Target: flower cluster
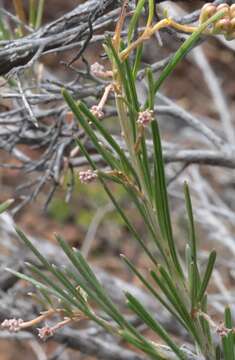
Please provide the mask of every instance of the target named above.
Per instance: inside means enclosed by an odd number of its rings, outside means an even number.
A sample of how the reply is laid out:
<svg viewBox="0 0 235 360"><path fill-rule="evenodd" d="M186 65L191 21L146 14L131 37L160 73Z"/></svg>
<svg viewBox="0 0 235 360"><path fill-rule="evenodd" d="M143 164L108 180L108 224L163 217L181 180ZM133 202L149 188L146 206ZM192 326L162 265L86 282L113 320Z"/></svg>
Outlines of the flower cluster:
<svg viewBox="0 0 235 360"><path fill-rule="evenodd" d="M41 328L36 329L38 330L38 335L40 339L45 341L46 340L50 337L54 335L55 331L53 327L45 326Z"/></svg>
<svg viewBox="0 0 235 360"><path fill-rule="evenodd" d="M80 171L79 174L79 178L81 182L82 183L86 184L91 182L97 178L97 174L96 171L94 171L89 169L85 171Z"/></svg>
<svg viewBox="0 0 235 360"><path fill-rule="evenodd" d="M77 316L73 319L65 317L65 318L61 321L57 323L52 327L50 327L47 325L41 328L38 328L38 334L39 338L45 341L46 340L50 337L54 335L57 330L63 327L68 324L74 320L78 320L80 318Z"/></svg>
<svg viewBox="0 0 235 360"><path fill-rule="evenodd" d="M43 313L39 316L38 317L31 320L25 322L23 319L16 319L14 318L10 319L6 319L2 322L1 327L4 329L6 329L11 332L17 332L23 329L26 329L44 321L47 317L48 318L55 313L55 311L51 309ZM57 330L63 327L69 323L73 321L77 321L81 319L81 315L77 313L76 313L73 318L64 317L63 320L55 324L54 326L50 327L47 325L43 326L42 328L38 328L38 335L40 339L45 340L54 335Z"/></svg>
<svg viewBox="0 0 235 360"><path fill-rule="evenodd" d="M229 332L233 331L233 329L229 329L224 325L226 324L222 323L216 328L216 333L221 337L223 337L227 336Z"/></svg>
<svg viewBox="0 0 235 360"><path fill-rule="evenodd" d="M12 318L14 319L6 319L2 322L1 327L4 329L6 329L10 331L11 332L17 332L21 330L21 326L24 321L22 319L18 319Z"/></svg>
<svg viewBox="0 0 235 360"><path fill-rule="evenodd" d="M220 11L224 11L224 15L221 19L214 23L213 27L212 28L212 33L215 34L223 34L228 40L233 39L235 38L235 4L234 4L230 6L227 4L221 4L217 6L210 3L206 3L202 8L200 17L199 22L202 23L206 21L212 16L218 12Z"/></svg>
<svg viewBox="0 0 235 360"><path fill-rule="evenodd" d="M100 106L98 105L93 105L90 110L93 115L99 119L103 118L104 114L104 113Z"/></svg>
<svg viewBox="0 0 235 360"><path fill-rule="evenodd" d="M153 119L153 111L148 109L146 110L145 110L141 112L139 112L139 114L137 122L138 124L144 127L147 127L149 124Z"/></svg>

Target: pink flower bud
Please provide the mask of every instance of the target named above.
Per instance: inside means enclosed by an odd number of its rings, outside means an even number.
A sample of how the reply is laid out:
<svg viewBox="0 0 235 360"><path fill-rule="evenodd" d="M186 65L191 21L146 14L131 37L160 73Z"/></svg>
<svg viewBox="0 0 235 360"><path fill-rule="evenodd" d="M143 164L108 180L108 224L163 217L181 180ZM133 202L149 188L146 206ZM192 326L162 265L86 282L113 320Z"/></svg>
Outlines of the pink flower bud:
<svg viewBox="0 0 235 360"><path fill-rule="evenodd" d="M85 171L80 171L79 174L79 178L81 182L82 183L86 184L91 182L97 178L97 173L94 171L89 169Z"/></svg>
<svg viewBox="0 0 235 360"><path fill-rule="evenodd" d="M54 335L54 329L47 326L42 327L44 328L40 328L36 329L38 330L38 335L40 339L45 340Z"/></svg>
<svg viewBox="0 0 235 360"><path fill-rule="evenodd" d="M2 322L1 327L5 329L7 329L11 332L16 332L20 331L21 327L20 326L24 321L22 319L18 319L12 318L14 319L6 319Z"/></svg>
<svg viewBox="0 0 235 360"><path fill-rule="evenodd" d="M232 330L230 329L226 328L224 324L222 323L217 327L216 332L220 337L223 337L228 335L228 333Z"/></svg>
<svg viewBox="0 0 235 360"><path fill-rule="evenodd" d="M104 112L98 107L100 106L94 105L90 110L93 115L99 119L103 118L104 114Z"/></svg>
<svg viewBox="0 0 235 360"><path fill-rule="evenodd" d="M217 22L216 23L214 27L215 34L216 33L228 33L231 29L231 23L229 19L222 19Z"/></svg>
<svg viewBox="0 0 235 360"><path fill-rule="evenodd" d="M221 4L217 6L217 11L222 11L224 12L223 19L230 19L231 15L230 6L227 4Z"/></svg>
<svg viewBox="0 0 235 360"><path fill-rule="evenodd" d="M143 127L147 127L149 123L153 120L153 111L148 109L149 110L142 111L144 112L139 112L139 114L138 118L137 123L143 126Z"/></svg>
<svg viewBox="0 0 235 360"><path fill-rule="evenodd" d="M200 24L206 21L212 16L216 13L217 9L216 6L209 3L207 3L202 7L200 16L199 21Z"/></svg>
<svg viewBox="0 0 235 360"><path fill-rule="evenodd" d="M217 11L226 10L224 11L228 10L229 11L230 10L230 6L228 4L224 3L221 4L216 7L216 8Z"/></svg>

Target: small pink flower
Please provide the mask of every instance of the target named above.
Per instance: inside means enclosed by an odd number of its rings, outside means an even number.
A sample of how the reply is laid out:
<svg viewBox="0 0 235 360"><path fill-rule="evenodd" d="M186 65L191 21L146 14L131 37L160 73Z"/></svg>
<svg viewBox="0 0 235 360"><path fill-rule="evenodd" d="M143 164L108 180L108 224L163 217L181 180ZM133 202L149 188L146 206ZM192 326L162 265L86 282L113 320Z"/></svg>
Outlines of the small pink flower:
<svg viewBox="0 0 235 360"><path fill-rule="evenodd" d="M20 325L24 322L22 319L18 319L12 318L14 319L6 319L2 322L1 327L5 329L7 329L11 332L16 332L20 331L21 327Z"/></svg>
<svg viewBox="0 0 235 360"><path fill-rule="evenodd" d="M42 327L44 328L40 328L36 329L38 330L38 335L40 339L45 340L54 335L55 332L53 328L46 326Z"/></svg>
<svg viewBox="0 0 235 360"><path fill-rule="evenodd" d="M218 326L216 330L216 333L221 337L227 336L230 331L233 331L230 329L226 328L224 324L222 323L219 325Z"/></svg>
<svg viewBox="0 0 235 360"><path fill-rule="evenodd" d="M230 19L225 18L227 19L222 19L216 22L215 26L214 27L215 31L224 32L226 33L230 31L231 27L231 23Z"/></svg>
<svg viewBox="0 0 235 360"><path fill-rule="evenodd" d="M216 13L217 9L215 5L208 3L207 3L202 7L200 16L199 23L202 23L206 21L213 15Z"/></svg>
<svg viewBox="0 0 235 360"><path fill-rule="evenodd" d="M95 62L95 63L91 65L90 69L93 75L97 76L97 77L101 75L99 74L103 74L105 70L104 71L104 66L97 62Z"/></svg>
<svg viewBox="0 0 235 360"><path fill-rule="evenodd" d="M79 174L79 178L81 182L82 183L86 184L91 182L97 178L97 174L96 172L89 169L89 170L84 171L80 171Z"/></svg>
<svg viewBox="0 0 235 360"><path fill-rule="evenodd" d="M139 112L139 116L138 117L137 123L143 126L143 127L147 127L152 120L154 119L153 116L153 111L148 109L146 110L145 110L141 112Z"/></svg>
<svg viewBox="0 0 235 360"><path fill-rule="evenodd" d="M104 113L101 108L97 105L93 105L90 110L93 115L99 119L103 118L104 114Z"/></svg>

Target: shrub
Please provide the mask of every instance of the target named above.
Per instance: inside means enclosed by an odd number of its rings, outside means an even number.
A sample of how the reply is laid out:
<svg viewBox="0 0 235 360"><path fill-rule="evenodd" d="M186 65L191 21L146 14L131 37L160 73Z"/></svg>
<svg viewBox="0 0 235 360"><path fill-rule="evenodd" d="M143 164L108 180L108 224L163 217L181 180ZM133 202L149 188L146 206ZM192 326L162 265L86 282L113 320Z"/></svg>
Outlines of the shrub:
<svg viewBox="0 0 235 360"><path fill-rule="evenodd" d="M73 266L73 270L51 265L18 228L18 235L32 251L49 274L42 271L39 266L28 264L28 268L32 275L30 276L9 270L21 278L33 282L46 303L47 310L38 318L26 323L20 319L5 320L2 326L16 331L58 314L62 317L62 321L51 327L44 327L39 330L40 337L45 338L53 334L59 328L69 323L87 319L91 319L108 331L120 337L142 351L152 359L187 359L191 358L220 359L234 359L234 336L230 310L227 306L224 312L224 324L217 325L211 318L207 309L207 290L217 255L213 250L208 257L206 267L202 269L197 254L197 241L189 189L185 182L184 192L188 221L188 237L185 249L185 259L180 256L174 235L170 212L160 134L157 119L157 110L154 105L155 96L162 84L203 33L210 34L221 32L231 38L231 30L226 30L222 22L226 13L225 8L204 7L200 19L201 24L196 28L180 25L167 17L153 25L154 2L149 0L149 11L145 31L136 39L132 38L145 1L140 0L129 24L127 42L122 40L121 35L126 9L124 4L113 39L107 37L104 46L112 68L107 71L98 64L92 66L93 73L110 79L100 103L90 109L82 101L76 102L65 88L62 91L64 99L107 166L107 170L99 170L81 140L77 139L77 144L90 165L90 169L80 172L80 180L86 184L99 180L133 237L139 244L149 261L151 280L146 278L136 266L126 257L122 255L123 260L128 268L132 271L151 294L174 318L186 331L194 345L192 352L177 343L142 303L130 293L125 294L128 308L167 345L167 348L143 335L119 310L107 294L89 265L78 250L72 248L58 235L57 240ZM148 84L148 95L145 104L140 104L136 88L136 78L139 67L144 42L160 29L167 26L193 33L179 49L156 80L150 67L145 73ZM141 237L118 202L110 187L113 181L124 188L131 202L135 205L146 229L146 236ZM110 92L114 93L118 120L125 145L123 149L100 120L103 113L103 107ZM153 153L148 151L146 139L153 141ZM214 337L215 332L219 335L220 343ZM135 55L130 61L130 53Z"/></svg>

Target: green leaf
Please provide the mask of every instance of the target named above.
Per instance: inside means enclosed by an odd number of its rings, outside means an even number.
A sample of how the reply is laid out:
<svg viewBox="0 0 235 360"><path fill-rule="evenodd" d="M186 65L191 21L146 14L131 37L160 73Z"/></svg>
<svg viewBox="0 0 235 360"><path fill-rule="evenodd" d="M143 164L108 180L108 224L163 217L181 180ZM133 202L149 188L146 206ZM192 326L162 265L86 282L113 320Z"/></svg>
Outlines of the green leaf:
<svg viewBox="0 0 235 360"><path fill-rule="evenodd" d="M199 320L202 327L203 333L205 337L205 339L206 345L208 349L213 348L214 348L214 343L213 345L212 339L210 327L210 324L208 320L203 315L199 315ZM204 296L201 309L203 313L207 314L207 298L208 297Z"/></svg>
<svg viewBox="0 0 235 360"><path fill-rule="evenodd" d="M137 74L139 70L141 63L142 54L143 50L143 44L142 44L137 48L135 57L132 71L134 79L136 80Z"/></svg>
<svg viewBox="0 0 235 360"><path fill-rule="evenodd" d="M224 318L225 326L230 329L234 328L233 327L233 324L231 310L229 306L226 306L224 313Z"/></svg>
<svg viewBox="0 0 235 360"><path fill-rule="evenodd" d="M196 233L195 229L193 213L191 200L189 188L187 183L185 181L184 186L184 188L185 200L188 218L189 224L189 237L190 241L189 243L191 250L192 262L193 260L194 264L195 268L197 265L197 252L196 237Z"/></svg>
<svg viewBox="0 0 235 360"><path fill-rule="evenodd" d="M197 261L197 253L196 234L193 213L191 200L189 188L186 182L184 184L184 191L186 207L188 217L189 237L189 245L190 251L189 249L190 257L190 263L193 262L190 266L190 285L191 297L192 309L196 306L197 300L197 296L201 282Z"/></svg>
<svg viewBox="0 0 235 360"><path fill-rule="evenodd" d="M50 308L53 308L53 302L47 291L46 291L43 289L38 289L39 293L40 293L42 298L43 298L45 303L48 305L49 305ZM44 305L45 307L45 304Z"/></svg>
<svg viewBox="0 0 235 360"><path fill-rule="evenodd" d="M166 360L165 356L164 359L157 350L151 343L147 343L140 340L135 337L128 331L124 330L125 331L120 331L120 334L123 339L124 340L130 344L131 344L137 348L138 349L142 350L145 354L149 354L150 358L156 360Z"/></svg>
<svg viewBox="0 0 235 360"><path fill-rule="evenodd" d="M126 98L127 103L131 104L131 99L130 88L127 80L126 73L125 65L121 62L117 53L113 46L112 41L109 36L106 40L106 46L108 47L109 51L110 54L111 52L112 58L110 59L112 63L114 62L118 71L118 75L121 79L121 81L123 88L125 92Z"/></svg>
<svg viewBox="0 0 235 360"><path fill-rule="evenodd" d="M216 257L216 252L214 251L212 251L209 257L207 267L205 271L205 273L202 279L202 282L199 290L198 297L198 302L201 302L205 293L206 290L212 274L215 263Z"/></svg>
<svg viewBox="0 0 235 360"><path fill-rule="evenodd" d="M80 310L84 311L86 310L83 306L77 299L75 301L73 294L70 290L66 292L63 286L63 288L58 285L54 279L53 280L48 277L45 273L35 266L32 264L28 263L26 264L29 270L36 276L40 278L43 282L47 284L47 289L50 289L50 292L54 293L54 295L58 298L75 307L75 308L79 308ZM66 285L67 290L68 290L67 286Z"/></svg>
<svg viewBox="0 0 235 360"><path fill-rule="evenodd" d="M231 360L235 360L235 353L234 349L235 343L235 339L233 331L230 331L224 338L222 341L225 353L225 360L227 360L226 356ZM226 329L233 329L233 324L231 311L229 307L227 306L225 309L224 313L224 317L225 321L224 321Z"/></svg>
<svg viewBox="0 0 235 360"><path fill-rule="evenodd" d="M234 348L233 339L231 338L232 334L231 331L228 335L222 336L221 341L222 339L223 355L223 359L226 360L234 360Z"/></svg>
<svg viewBox="0 0 235 360"><path fill-rule="evenodd" d="M99 282L91 269L79 251L72 250L66 242L62 238L62 237L57 235L56 237L60 245L71 262L74 266L76 270L80 273L84 280L80 285L84 290L85 292L90 293L90 289L92 289L91 297L95 298L95 299L114 320L122 327L125 325L129 326L116 307L107 295L104 289ZM96 298L95 293L97 296Z"/></svg>
<svg viewBox="0 0 235 360"><path fill-rule="evenodd" d="M120 158L121 162L122 162L124 171L128 174L128 172L132 174L136 182L138 183L138 178L134 169L130 162L127 158L124 151L123 151L115 140L104 127L103 127L101 122L97 120L95 116L94 116L83 102L79 102L78 107L85 116L89 118L89 119L96 127L105 139Z"/></svg>
<svg viewBox="0 0 235 360"><path fill-rule="evenodd" d="M216 360L221 360L222 358L221 350L219 345L217 345L215 351Z"/></svg>
<svg viewBox="0 0 235 360"><path fill-rule="evenodd" d="M55 291L52 287L48 286L47 286L41 282L37 281L34 277L26 275L8 268L4 269L21 279L27 281L31 283L37 288L41 290L42 289L48 293L52 294L53 295L58 299L63 298L63 294L60 292Z"/></svg>
<svg viewBox="0 0 235 360"><path fill-rule="evenodd" d="M193 261L190 265L189 283L190 287L191 303L191 310L192 312L196 310L197 306L197 296L199 289L199 285L197 279L197 270L195 269L195 265Z"/></svg>
<svg viewBox="0 0 235 360"><path fill-rule="evenodd" d="M169 75L172 73L176 66L192 48L199 38L204 31L209 25L218 20L225 14L222 10L214 15L200 26L198 28L193 34L189 36L176 52L175 54L164 69L161 74L158 80L155 82L154 87L154 92L156 93Z"/></svg>
<svg viewBox="0 0 235 360"><path fill-rule="evenodd" d="M148 21L149 25L150 25L154 17L155 7L155 0L148 0L149 12L148 17Z"/></svg>
<svg viewBox="0 0 235 360"><path fill-rule="evenodd" d="M141 236L135 229L130 222L128 218L125 213L119 205L112 193L106 185L105 188L105 189L107 193L124 222L127 226L129 230L138 242L148 256L151 260L154 265L158 264L157 263L155 256L153 255L146 245L144 240L142 240Z"/></svg>
<svg viewBox="0 0 235 360"><path fill-rule="evenodd" d="M37 29L41 26L42 22L42 19L44 11L45 0L38 0L38 5L36 17L35 22L35 28Z"/></svg>
<svg viewBox="0 0 235 360"><path fill-rule="evenodd" d="M172 261L177 272L183 278L183 273L178 257L173 237L171 221L168 200L166 180L165 178L164 163L161 144L160 135L158 126L157 121L152 121L151 123L153 143L154 147L154 163L156 171L155 172L155 180L156 194L155 205L157 210L157 214L162 235L164 240L168 242L168 245L171 256Z"/></svg>
<svg viewBox="0 0 235 360"><path fill-rule="evenodd" d="M36 17L37 13L36 2L38 0L29 0L29 25L34 28L36 24Z"/></svg>
<svg viewBox="0 0 235 360"><path fill-rule="evenodd" d="M169 305L159 293L159 292L154 289L150 282L145 279L134 265L123 255L121 255L122 258L130 269L140 280L146 287L150 292L174 317L185 327L185 325L178 313L170 306Z"/></svg>
<svg viewBox="0 0 235 360"><path fill-rule="evenodd" d="M124 329L126 328L138 338L145 343L148 344L144 337L127 321L125 319L107 295L103 287L99 282L96 277L94 273L82 255L79 251L70 249L69 245L59 236L57 236L57 240L67 256L74 266L76 268L87 283L87 285L81 284L81 286L86 292L91 294L91 298L95 299L97 303L101 305L105 312L111 316L117 323L120 327ZM90 288L93 289L93 293L90 292Z"/></svg>
<svg viewBox="0 0 235 360"><path fill-rule="evenodd" d="M155 98L154 85L154 81L153 72L151 68L147 68L146 73L147 73L148 85L148 107L150 110L154 110L154 102Z"/></svg>
<svg viewBox="0 0 235 360"><path fill-rule="evenodd" d="M75 294L78 299L79 295L75 293L77 291L72 286L68 279L57 269L50 264L41 254L32 243L20 229L16 227L16 231L20 238L35 255L40 262L44 265L46 269L56 277L67 289L71 294L70 296L54 282L39 269L32 264L28 264L28 267L35 273L42 278L44 282L45 282L56 292L58 296L62 298L66 301L70 302L81 309L83 305L83 311L85 310L84 305L80 297L79 302L74 300Z"/></svg>
<svg viewBox="0 0 235 360"><path fill-rule="evenodd" d="M182 299L180 297L180 290L176 289L174 285L172 285L172 282L166 274L161 266L161 275L163 275L163 279L154 271L150 271L150 273L152 277L160 288L166 297L169 302L170 302L181 319L181 322L187 330L197 342L199 344L201 344L201 342L199 334L197 333L197 329L195 328L194 323L191 317L191 314L189 314Z"/></svg>
<svg viewBox="0 0 235 360"><path fill-rule="evenodd" d="M129 90L130 96L130 102L135 111L138 112L139 110L139 105L137 93L135 84L135 80L133 75L131 67L129 63L128 59L124 61L123 65L125 70L126 78ZM136 130L134 126L133 129L134 132ZM133 120L135 120L134 118ZM129 115L130 117L130 114Z"/></svg>
<svg viewBox="0 0 235 360"><path fill-rule="evenodd" d="M24 233L22 230L17 227L15 227L15 230L19 237L26 245L35 255L38 260L44 265L46 269L51 270L51 264L47 261L45 257L42 256L42 255L36 248Z"/></svg>
<svg viewBox="0 0 235 360"><path fill-rule="evenodd" d="M1 36L0 39L3 40L7 40L11 39L11 32L8 27L4 19L4 18L3 14L0 8L0 32Z"/></svg>
<svg viewBox="0 0 235 360"><path fill-rule="evenodd" d="M0 214L6 211L11 205L14 201L14 199L8 199L8 200L1 204L0 205Z"/></svg>
<svg viewBox="0 0 235 360"><path fill-rule="evenodd" d="M152 316L141 304L136 298L129 293L125 294L128 300L128 305L142 320L145 323L162 338L165 342L179 358L179 359L186 360L186 358L182 351L179 348L171 339L167 333L161 325L155 321L155 320Z"/></svg>
<svg viewBox="0 0 235 360"><path fill-rule="evenodd" d="M145 3L145 0L139 0L136 7L133 15L129 24L128 29L128 34L127 36L128 40L128 44L129 44L136 28L136 27L138 24L139 19Z"/></svg>
<svg viewBox="0 0 235 360"><path fill-rule="evenodd" d="M1 214L7 210L15 200L13 199L9 199L5 201L3 202L5 203L0 204L0 214Z"/></svg>
<svg viewBox="0 0 235 360"><path fill-rule="evenodd" d="M106 150L103 145L100 144L100 140L97 137L94 131L87 121L84 118L80 110L78 105L66 89L62 89L62 94L65 100L72 111L77 118L84 130L92 141L97 150L102 156L109 166L114 170L117 166L119 169L119 165L117 161L110 151Z"/></svg>
<svg viewBox="0 0 235 360"><path fill-rule="evenodd" d="M121 217L131 233L140 245L151 260L152 261L155 266L156 264L156 260L155 258L150 251L141 237L132 225L129 220L125 213L120 206L106 184L101 177L100 180L107 194L114 205L117 211ZM93 169L94 169L95 171L96 167L85 148L79 139L77 139L77 142L82 152L85 156Z"/></svg>
<svg viewBox="0 0 235 360"><path fill-rule="evenodd" d="M151 176L150 163L148 156L146 142L145 136L143 133L141 141L141 152L139 156L139 159L142 172L145 186L145 188L150 200L154 199L153 198L152 180Z"/></svg>

